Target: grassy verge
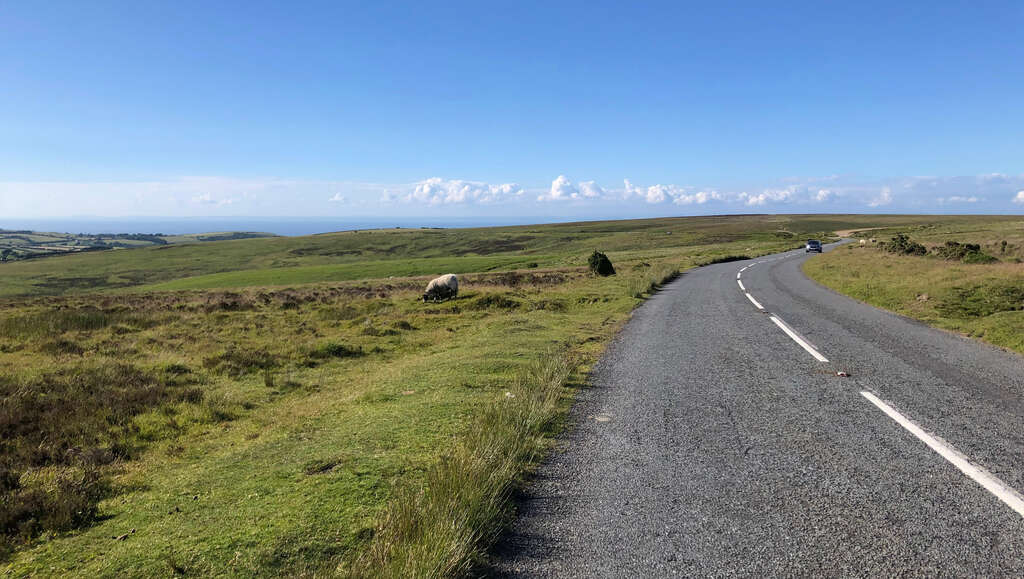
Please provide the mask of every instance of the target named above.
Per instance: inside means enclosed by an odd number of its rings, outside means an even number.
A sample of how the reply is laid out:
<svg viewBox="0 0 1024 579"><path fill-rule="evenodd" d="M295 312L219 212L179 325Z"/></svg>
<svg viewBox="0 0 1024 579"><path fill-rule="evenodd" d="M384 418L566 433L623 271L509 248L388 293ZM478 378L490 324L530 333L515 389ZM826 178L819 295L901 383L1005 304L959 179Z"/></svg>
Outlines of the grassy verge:
<svg viewBox="0 0 1024 579"><path fill-rule="evenodd" d="M946 329L984 340L995 345L1008 348L1024 354L1024 266L1017 263L970 264L927 257L894 255L869 246L865 247L851 245L810 259L804 264L804 271L809 277L835 290L870 304Z"/></svg>
<svg viewBox="0 0 1024 579"><path fill-rule="evenodd" d="M554 353L525 371L513 382L501 401L487 408L472 424L455 449L429 471L421 488L405 487L391 503L369 548L345 572L351 576L417 577L462 576L469 572L496 538L510 514L509 505L510 495L526 471L534 465L548 445L550 435L569 399L568 383L579 365L570 353Z"/></svg>

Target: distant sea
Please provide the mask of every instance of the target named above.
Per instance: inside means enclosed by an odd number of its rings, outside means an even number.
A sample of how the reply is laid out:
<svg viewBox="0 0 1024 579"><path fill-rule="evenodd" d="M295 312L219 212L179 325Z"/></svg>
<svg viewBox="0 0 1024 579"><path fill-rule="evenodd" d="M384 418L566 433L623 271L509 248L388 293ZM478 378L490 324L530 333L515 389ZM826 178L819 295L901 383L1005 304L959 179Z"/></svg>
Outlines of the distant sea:
<svg viewBox="0 0 1024 579"><path fill-rule="evenodd" d="M160 233L170 235L230 231L247 231L271 233L284 236L297 236L358 229L439 227L446 228L460 228L517 225L559 221L537 217L419 219L403 217L399 218L328 219L316 218L142 218L23 219L0 219L0 229L89 234L114 233L134 233L153 234Z"/></svg>

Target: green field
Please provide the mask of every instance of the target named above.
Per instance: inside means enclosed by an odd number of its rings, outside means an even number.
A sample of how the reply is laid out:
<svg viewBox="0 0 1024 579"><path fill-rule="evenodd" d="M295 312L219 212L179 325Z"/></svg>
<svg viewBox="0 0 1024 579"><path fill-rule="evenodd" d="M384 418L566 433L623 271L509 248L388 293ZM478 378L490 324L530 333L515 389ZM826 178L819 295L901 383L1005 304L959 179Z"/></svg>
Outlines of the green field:
<svg viewBox="0 0 1024 579"><path fill-rule="evenodd" d="M1000 218L877 216L731 216L452 230L379 230L290 238L249 239L93 253L0 264L0 459L0 566L15 575L145 576L182 574L416 576L470 573L510 513L508 498L552 441L576 388L585 387L587 370L633 309L675 272L728 255L759 255L793 248L837 230L893 226L955 228L1020 227ZM417 300L427 277L450 271L460 273L460 297L439 305ZM587 256L595 249L607 252L619 273L597 278L586 270Z"/></svg>
<svg viewBox="0 0 1024 579"><path fill-rule="evenodd" d="M197 234L167 235L159 234L79 234L0 229L0 262L8 262L50 257L62 257L69 254L118 249L129 249L154 246L161 247L170 244L196 243L234 239L247 239L273 237L273 234L253 232L220 232Z"/></svg>

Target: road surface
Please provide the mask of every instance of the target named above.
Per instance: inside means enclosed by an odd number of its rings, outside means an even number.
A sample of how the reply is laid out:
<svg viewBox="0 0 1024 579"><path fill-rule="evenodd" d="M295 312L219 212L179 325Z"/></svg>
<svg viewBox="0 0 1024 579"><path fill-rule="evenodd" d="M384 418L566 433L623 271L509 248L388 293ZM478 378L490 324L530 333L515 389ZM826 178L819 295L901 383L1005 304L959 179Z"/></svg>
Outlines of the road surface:
<svg viewBox="0 0 1024 579"><path fill-rule="evenodd" d="M944 332L843 297L805 278L799 267L807 257L802 250L753 260L713 265L686 273L640 307L594 370L593 387L581 393L572 413L573 426L520 502L520 516L498 547L491 575L535 577L745 576L1024 575L1024 466L1024 357Z"/></svg>

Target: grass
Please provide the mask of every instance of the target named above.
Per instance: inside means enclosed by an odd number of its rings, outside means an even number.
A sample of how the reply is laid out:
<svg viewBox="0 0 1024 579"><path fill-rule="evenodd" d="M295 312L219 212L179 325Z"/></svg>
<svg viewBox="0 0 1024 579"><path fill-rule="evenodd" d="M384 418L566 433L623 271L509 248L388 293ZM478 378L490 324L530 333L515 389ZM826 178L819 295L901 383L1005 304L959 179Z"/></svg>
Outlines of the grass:
<svg viewBox="0 0 1024 579"><path fill-rule="evenodd" d="M471 230L385 231L215 242L162 249L138 249L2 264L6 296L0 309L0 382L5 420L3 514L6 570L14 574L128 576L179 574L288 575L455 575L475 567L511 513L508 499L549 445L577 388L611 336L643 298L690 266L743 254L753 256L788 249L840 227L888 226L898 219L884 216L738 216L594 223ZM460 297L438 305L418 300L426 279L406 276L460 271ZM587 274L586 260L596 247L608 255L619 274L604 278Z"/></svg>
<svg viewBox="0 0 1024 579"><path fill-rule="evenodd" d="M1020 251L1024 228L988 231L972 225L972 238L984 245L989 240L1011 239L1015 253L1003 253L1004 262L971 264L934 257L894 255L869 246L847 246L807 261L803 269L809 277L836 290L873 305L926 322L937 327L961 333L1024 354L1024 286L1024 267L1015 261ZM913 236L929 245L938 246L947 235L964 241L966 234L955 230L949 233ZM999 246L990 240L986 245Z"/></svg>
<svg viewBox="0 0 1024 579"><path fill-rule="evenodd" d="M664 255L687 254L699 246L713 251L728 246L743 254L754 244L797 244L806 238L845 228L935 223L937 219L918 216L875 216L843 215L785 216L743 215L594 222L492 228L353 231L301 237L282 237L174 244L128 250L93 252L44 259L1 263L3 282L0 286L0 296L61 295L143 287L163 289L202 289L265 286L401 276L523 268L556 268L584 266L588 255L597 248L613 259L629 259L658 250Z"/></svg>

